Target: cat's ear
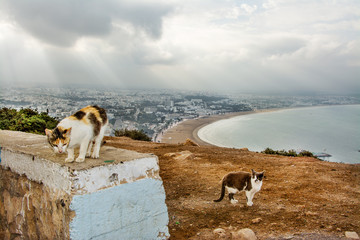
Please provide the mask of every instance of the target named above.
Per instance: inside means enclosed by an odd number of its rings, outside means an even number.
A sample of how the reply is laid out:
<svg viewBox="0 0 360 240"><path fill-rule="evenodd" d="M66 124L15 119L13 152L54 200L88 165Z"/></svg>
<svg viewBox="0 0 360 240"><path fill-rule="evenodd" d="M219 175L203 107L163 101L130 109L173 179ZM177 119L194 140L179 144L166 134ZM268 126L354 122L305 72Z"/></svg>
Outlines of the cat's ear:
<svg viewBox="0 0 360 240"><path fill-rule="evenodd" d="M46 136L50 137L52 134L53 133L52 130L46 129L45 128L45 132Z"/></svg>
<svg viewBox="0 0 360 240"><path fill-rule="evenodd" d="M71 127L69 128L64 130L63 133L63 134L68 135L70 135L72 128Z"/></svg>
<svg viewBox="0 0 360 240"><path fill-rule="evenodd" d="M251 170L253 178L254 177L256 173L252 168Z"/></svg>

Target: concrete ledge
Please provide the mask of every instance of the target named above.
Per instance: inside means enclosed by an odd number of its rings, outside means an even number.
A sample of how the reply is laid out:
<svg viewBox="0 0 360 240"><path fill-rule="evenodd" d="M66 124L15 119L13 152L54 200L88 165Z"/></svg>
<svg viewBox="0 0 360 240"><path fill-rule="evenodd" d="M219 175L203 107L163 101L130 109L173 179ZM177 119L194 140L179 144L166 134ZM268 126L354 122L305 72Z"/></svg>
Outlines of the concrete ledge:
<svg viewBox="0 0 360 240"><path fill-rule="evenodd" d="M48 147L45 136L11 131L0 130L0 144L1 160L0 164L2 168L17 174L26 176L30 180L44 185L49 192L59 195L67 194L71 200L70 209L75 212L74 218L69 223L70 239L101 239L118 237L120 233L123 239L164 239L170 236L167 228L168 220L167 208L165 204L165 194L159 172L158 158L152 154L146 154L105 146L101 148L99 160L88 158L82 163L65 163L66 154L62 155L56 154Z"/></svg>
<svg viewBox="0 0 360 240"><path fill-rule="evenodd" d="M101 148L99 159L95 159L87 158L85 162L81 163L65 163L66 154L55 154L48 146L45 136L25 133L21 132L7 131L2 130L0 133L0 145L2 149L2 160L1 165L6 168L21 175L25 175L31 180L39 182L51 188L56 188L72 194L82 194L117 185L124 183L136 181L138 179L152 177L150 178L160 179L159 172L158 160L156 156L151 154L143 154L132 151L105 146Z"/></svg>

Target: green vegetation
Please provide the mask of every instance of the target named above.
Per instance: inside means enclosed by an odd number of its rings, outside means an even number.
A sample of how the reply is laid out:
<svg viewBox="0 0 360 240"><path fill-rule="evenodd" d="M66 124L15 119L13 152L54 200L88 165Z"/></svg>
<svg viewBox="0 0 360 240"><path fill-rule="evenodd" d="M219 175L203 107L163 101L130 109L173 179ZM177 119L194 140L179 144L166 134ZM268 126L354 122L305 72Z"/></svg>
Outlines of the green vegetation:
<svg viewBox="0 0 360 240"><path fill-rule="evenodd" d="M115 136L117 137L121 137L123 136L128 137L135 140L146 141L151 141L151 138L148 136L146 134L143 130L134 130L122 129L118 129L120 130L115 130Z"/></svg>
<svg viewBox="0 0 360 240"><path fill-rule="evenodd" d="M18 110L6 108L2 108L0 111L0 129L4 130L8 130L28 132L33 133L45 135L45 128L51 129L55 128L59 121L52 117L51 117L45 112L40 113L36 110L33 110L29 108Z"/></svg>
<svg viewBox="0 0 360 240"><path fill-rule="evenodd" d="M279 155L285 156L300 157L306 156L307 157L314 157L314 156L311 152L304 150L303 150L299 153L298 153L294 150L293 149L288 151L282 150L274 150L270 148L266 148L262 153L268 154Z"/></svg>

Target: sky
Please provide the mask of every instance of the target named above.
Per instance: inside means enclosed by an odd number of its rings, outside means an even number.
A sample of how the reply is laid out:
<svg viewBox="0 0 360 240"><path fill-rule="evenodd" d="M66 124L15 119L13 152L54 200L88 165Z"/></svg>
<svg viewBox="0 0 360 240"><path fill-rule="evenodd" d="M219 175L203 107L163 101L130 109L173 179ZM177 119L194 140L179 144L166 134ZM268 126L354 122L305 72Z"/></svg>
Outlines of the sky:
<svg viewBox="0 0 360 240"><path fill-rule="evenodd" d="M227 92L290 92L303 91L341 93L360 93L360 0L214 0L75 0L0 0L0 86L81 87L89 87L121 89L167 88Z"/></svg>

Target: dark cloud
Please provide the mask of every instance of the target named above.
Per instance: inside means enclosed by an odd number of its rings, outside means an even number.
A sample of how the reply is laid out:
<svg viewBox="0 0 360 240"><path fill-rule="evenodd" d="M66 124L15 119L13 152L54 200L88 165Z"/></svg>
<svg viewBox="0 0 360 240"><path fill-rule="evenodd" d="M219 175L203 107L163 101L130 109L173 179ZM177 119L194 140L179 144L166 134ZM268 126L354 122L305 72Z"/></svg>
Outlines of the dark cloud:
<svg viewBox="0 0 360 240"><path fill-rule="evenodd" d="M112 30L114 21L125 22L143 31L152 38L160 38L162 31L162 17L171 11L172 7L161 4L142 4L130 1L129 2L108 0L96 0L92 1L84 0L75 1L65 0L56 0L52 1L44 0L20 1L4 0L0 6L4 7L14 20L23 28L35 37L53 45L66 46L70 46L74 44L76 40L84 36L90 36L101 37L109 34Z"/></svg>
<svg viewBox="0 0 360 240"><path fill-rule="evenodd" d="M137 3L133 3L125 4L120 1L120 2L116 4L114 10L117 17L126 21L134 25L134 26L143 30L150 36L155 39L160 38L162 33L162 17L166 15L172 11L172 7L168 5L165 5L157 3L147 3L145 2L141 4Z"/></svg>

